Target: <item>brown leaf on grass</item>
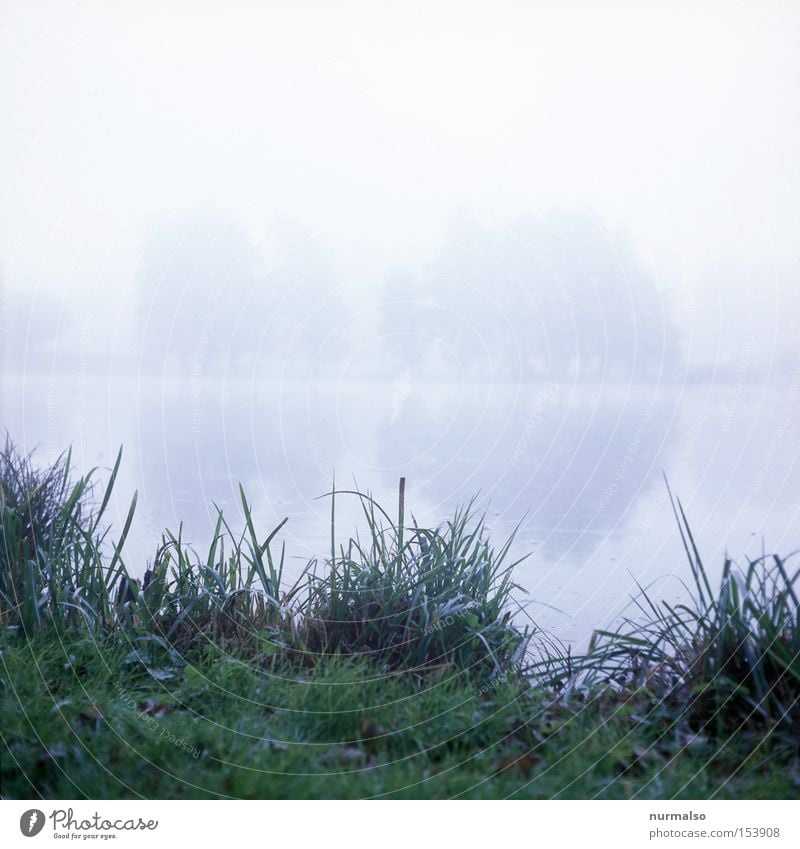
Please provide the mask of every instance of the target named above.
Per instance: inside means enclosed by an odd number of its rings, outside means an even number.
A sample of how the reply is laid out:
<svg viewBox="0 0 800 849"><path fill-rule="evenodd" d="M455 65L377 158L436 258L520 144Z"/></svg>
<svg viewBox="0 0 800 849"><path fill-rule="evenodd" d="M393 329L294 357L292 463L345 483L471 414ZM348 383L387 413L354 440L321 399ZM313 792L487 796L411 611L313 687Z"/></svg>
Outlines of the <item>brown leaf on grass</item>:
<svg viewBox="0 0 800 849"><path fill-rule="evenodd" d="M80 713L80 718L91 721L102 720L103 716L101 709L96 703L91 703L83 708Z"/></svg>
<svg viewBox="0 0 800 849"><path fill-rule="evenodd" d="M359 738L364 742L374 742L376 738L384 736L386 732L383 726L379 725L373 717L365 717L360 724L359 733Z"/></svg>
<svg viewBox="0 0 800 849"><path fill-rule="evenodd" d="M516 756L507 756L501 759L498 763L495 770L497 772L508 770L520 771L524 774L529 775L533 773L540 762L540 758L536 755L531 753L526 753Z"/></svg>
<svg viewBox="0 0 800 849"><path fill-rule="evenodd" d="M165 716L175 711L175 706L164 703L157 702L151 698L139 704L138 711L141 714L158 718Z"/></svg>

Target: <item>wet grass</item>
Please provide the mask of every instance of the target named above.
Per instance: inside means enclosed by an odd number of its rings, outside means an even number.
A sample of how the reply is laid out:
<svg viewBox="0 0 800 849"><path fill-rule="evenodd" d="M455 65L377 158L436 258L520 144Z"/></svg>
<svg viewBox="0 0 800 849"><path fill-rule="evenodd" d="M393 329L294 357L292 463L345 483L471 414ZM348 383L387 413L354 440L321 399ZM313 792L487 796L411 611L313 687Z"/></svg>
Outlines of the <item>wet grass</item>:
<svg viewBox="0 0 800 849"><path fill-rule="evenodd" d="M235 533L220 510L207 554L201 557L176 533L167 530L142 579L133 577L124 560L124 544L135 513L136 496L132 499L119 541L109 543L101 523L121 463L121 451L96 509L90 507L94 472L70 484L69 454L41 472L8 442L0 459L0 624L27 637L47 631L99 638L114 634L153 645L160 643L183 655L214 644L241 654L263 649L266 639L277 653L288 654L298 663L312 664L333 654L362 654L390 669L446 664L498 674L523 660L531 634L512 623L513 563L506 563L511 539L497 552L488 544L482 519L473 517L470 504L437 529L406 526L402 505L396 522L365 492L331 492L331 554L322 564L312 560L293 587L284 587L285 549L274 542L285 520L264 537L257 533L245 492L240 491L244 530ZM365 541L356 536L337 548L334 534L336 497L355 497L363 507L367 532Z"/></svg>
<svg viewBox="0 0 800 849"><path fill-rule="evenodd" d="M671 705L703 732L713 730L718 736L738 727L779 728L798 735L800 727L800 606L797 593L800 570L790 566L792 559L765 555L747 562L743 567L726 558L716 592L712 586L680 500L671 500L692 577L692 603L674 605L654 599L643 589L635 600L641 616L625 620L613 630L595 632L587 654L578 660L580 681L591 686L610 679L621 680L629 687L646 687L663 702Z"/></svg>
<svg viewBox="0 0 800 849"><path fill-rule="evenodd" d="M3 718L0 784L6 798L196 798L200 797L269 798L784 798L796 795L797 765L789 743L772 735L741 734L722 741L695 733L663 712L652 713L653 702L644 693L602 694L570 700L508 680L487 684L451 669L437 675L377 674L373 663L355 657L333 659L300 676L291 666L271 672L210 647L206 655L180 667L167 680L156 680L136 664L126 663L127 652L121 646L87 640L71 645L39 640L4 651L0 708Z"/></svg>
<svg viewBox="0 0 800 849"><path fill-rule="evenodd" d="M135 508L135 496L121 539L109 558L105 556L104 546L106 533L100 528L121 461L121 451L98 507L94 507L92 473L73 482L69 452L45 468L36 467L30 456L20 455L8 438L0 454L0 625L20 629L29 635L44 628L69 629L108 628L115 618L115 591L123 571L120 554Z"/></svg>
<svg viewBox="0 0 800 849"><path fill-rule="evenodd" d="M177 532L166 531L142 579L132 577L123 548L136 509L135 495L119 537L114 541L102 522L122 460L119 454L105 487L94 487L95 472L73 482L69 454L43 470L8 443L0 456L0 711L3 749L0 792L5 797L93 798L225 796L263 798L441 797L628 798L792 797L800 784L798 709L800 694L797 579L788 559L762 557L741 569L726 561L720 586L713 592L682 507L673 502L695 587L693 604L672 606L640 593L640 617L596 634L587 652L573 655L530 624L520 626L510 540L495 550L472 503L437 528L421 528L406 512L402 490L394 517L365 492L330 492L332 530L340 498L356 498L363 509L365 534L338 545L333 533L326 558L311 562L293 587L284 584L285 549L277 541L282 524L264 535L257 531L245 492L241 493L242 529L235 532L220 511L208 550L198 555Z"/></svg>

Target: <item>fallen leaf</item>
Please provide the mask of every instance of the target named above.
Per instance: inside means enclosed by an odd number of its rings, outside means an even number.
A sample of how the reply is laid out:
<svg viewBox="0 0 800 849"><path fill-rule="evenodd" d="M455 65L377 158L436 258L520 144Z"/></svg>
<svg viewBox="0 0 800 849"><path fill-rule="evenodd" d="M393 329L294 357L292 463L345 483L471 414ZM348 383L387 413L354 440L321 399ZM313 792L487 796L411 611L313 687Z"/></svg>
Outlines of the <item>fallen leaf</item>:
<svg viewBox="0 0 800 849"><path fill-rule="evenodd" d="M386 732L383 726L379 725L375 719L371 717L365 717L360 724L359 736L362 741L367 744L374 744L378 738L384 736Z"/></svg>
<svg viewBox="0 0 800 849"><path fill-rule="evenodd" d="M174 706L164 703L159 703L152 699L149 699L139 705L138 713L159 718L171 713L175 710Z"/></svg>
<svg viewBox="0 0 800 849"><path fill-rule="evenodd" d="M82 709L80 713L80 717L86 720L103 720L103 715L101 710L96 703L92 703Z"/></svg>
<svg viewBox="0 0 800 849"><path fill-rule="evenodd" d="M526 753L515 757L513 756L508 756L500 760L496 768L496 772L503 771L509 769L517 770L526 774L531 774L539 764L540 759L536 754Z"/></svg>

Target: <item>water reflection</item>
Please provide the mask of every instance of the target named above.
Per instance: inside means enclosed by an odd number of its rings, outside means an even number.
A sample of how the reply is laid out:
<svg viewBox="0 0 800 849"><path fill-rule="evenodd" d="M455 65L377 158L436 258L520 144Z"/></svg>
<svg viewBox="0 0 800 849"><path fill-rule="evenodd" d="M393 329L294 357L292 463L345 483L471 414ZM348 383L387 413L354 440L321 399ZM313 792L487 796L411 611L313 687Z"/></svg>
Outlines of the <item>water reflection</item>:
<svg viewBox="0 0 800 849"><path fill-rule="evenodd" d="M46 457L72 443L78 467L109 466L120 442L127 451L110 517L121 528L133 488L139 489L139 506L128 549L131 567L141 569L154 550L161 528L183 522L184 537L204 548L213 526L212 500L225 509L236 528L240 526L238 483L243 482L264 528L289 515L285 532L290 570L299 571L308 556L325 556L329 543L330 500L314 498L328 490L335 470L339 488L357 482L391 507L395 503L398 476L408 477L408 506L422 522L438 522L480 489L495 542L525 515L515 553L534 552L516 574L533 598L568 611L573 618L549 622L580 641L596 625L607 622L639 582L663 581L679 595L686 568L661 477L663 469L686 505L703 554L713 571L727 549L737 555L760 553L762 534L768 551L796 549L800 501L791 483L800 471L800 437L796 416L783 428L782 409L793 410L791 387L744 387L740 412L722 434L730 387L652 388L604 387L547 381L526 386L475 384L468 390L416 383L410 388L398 377L406 401L399 404L394 383L205 380L197 394L188 380L140 377L89 378L83 413L75 414L76 378L7 378L2 381L4 421L25 450L40 442ZM364 524L354 503L337 503L337 531L342 539Z"/></svg>
<svg viewBox="0 0 800 849"><path fill-rule="evenodd" d="M141 403L147 406L138 431L145 493L155 515L186 519L188 528L199 529L208 524L207 505L211 498L234 506L238 480L247 485L266 520L294 510L291 526L300 537L324 538L328 507L312 499L328 490L335 471L341 486L350 486L352 479L392 502L400 474L406 476L415 499L410 502L419 515L439 518L480 491L495 525L502 528L526 514L521 539L536 543L547 556L589 556L602 535L622 532L632 504L659 475L658 459L669 446L676 396L547 383L522 387L483 385L457 390L417 383L399 408L394 385L364 382L356 384L249 383L232 381L205 386L194 408L174 385L154 399L151 388L142 390Z"/></svg>
<svg viewBox="0 0 800 849"><path fill-rule="evenodd" d="M725 546L744 552L755 534L768 533L774 548L794 547L800 500L790 483L800 466L800 367L768 386L744 368L733 383L686 385L676 329L668 321L661 291L623 241L610 237L588 216L560 214L521 221L501 234L463 223L427 265L352 281L311 241L294 233L258 247L237 227L205 217L155 226L142 256L129 357L101 378L102 337L78 331L67 315L54 324L51 302L43 306L40 342L25 348L18 323L10 323L19 347L5 364L27 375L2 380L4 423L24 450L41 441L51 456L71 444L81 467L109 466L120 443L127 449L112 516L120 527L133 489L140 490L139 511L130 540L130 566L143 569L166 524L201 548L209 542L216 502L239 526L239 483L243 483L263 527L290 516L285 532L292 572L329 549L330 500L323 498L335 476L338 487L361 486L392 506L401 474L408 480L408 506L422 523L438 522L478 492L496 542L521 521L516 552L534 551L517 576L537 598L566 609L590 628L605 620L635 583L681 573L681 554L661 476L662 469L686 502L711 563ZM336 528L342 540L363 524L355 501L337 501Z"/></svg>

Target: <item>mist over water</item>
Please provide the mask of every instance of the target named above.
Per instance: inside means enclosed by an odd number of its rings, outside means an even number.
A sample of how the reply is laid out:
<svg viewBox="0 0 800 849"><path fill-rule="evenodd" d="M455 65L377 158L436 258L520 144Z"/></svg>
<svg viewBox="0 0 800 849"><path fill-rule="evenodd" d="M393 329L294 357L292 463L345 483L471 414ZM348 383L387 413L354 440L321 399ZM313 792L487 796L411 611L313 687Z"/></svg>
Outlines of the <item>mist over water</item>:
<svg viewBox="0 0 800 849"><path fill-rule="evenodd" d="M727 552L743 558L794 546L800 498L793 482L798 474L797 387L678 385L603 385L563 381L454 385L413 380L400 372L394 381L206 379L195 388L188 378L138 375L88 376L78 385L74 375L5 378L3 387L9 431L23 436L26 450L39 442L44 458L72 444L79 468L110 467L118 442L125 445L125 458L111 516L119 529L133 488L139 491L139 507L127 551L132 570L141 573L156 551L163 525L182 532L202 555L212 537L217 503L237 528L241 520L238 485L243 484L264 532L289 516L280 538L287 546L289 578L297 576L309 558L324 558L329 549L330 511L329 491L335 473L339 489L367 488L393 513L399 476L407 476L407 505L421 523L437 524L476 494L493 540L499 545L519 522L513 556L530 555L515 571L523 590L517 594L537 623L581 644L593 628L608 623L640 585L655 581L669 599L683 598L687 570L661 473L683 499L712 575ZM338 497L336 535L342 543L365 523L355 500ZM737 397L737 416L730 417L732 398Z"/></svg>
<svg viewBox="0 0 800 849"><path fill-rule="evenodd" d="M800 520L800 291L798 287L797 153L800 137L793 104L799 67L791 36L798 28L797 10L778 4L697 7L690 27L673 4L649 4L653 19L643 20L625 3L580 6L579 24L552 4L414 7L399 16L355 4L345 16L317 7L313 22L289 5L236 6L222 31L208 15L187 22L176 5L146 27L132 5L56 7L45 23L19 2L2 32L3 114L0 151L5 186L0 209L1 425L21 448L49 460L71 445L79 469L108 468L121 444L125 455L113 508L118 529L134 489L140 491L127 565L141 573L167 525L204 550L213 531L215 502L238 527L240 482L265 529L289 516L284 532L291 575L328 550L331 486L368 489L393 510L400 476L408 480L407 506L421 523L438 523L475 495L497 545L517 526L519 599L536 620L577 643L620 611L639 582L680 598L687 573L663 478L681 498L712 573L728 550L736 558L797 548ZM336 532L343 542L360 526L358 505L340 498Z"/></svg>

